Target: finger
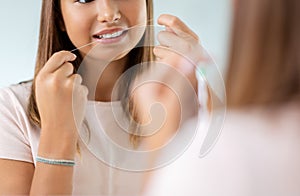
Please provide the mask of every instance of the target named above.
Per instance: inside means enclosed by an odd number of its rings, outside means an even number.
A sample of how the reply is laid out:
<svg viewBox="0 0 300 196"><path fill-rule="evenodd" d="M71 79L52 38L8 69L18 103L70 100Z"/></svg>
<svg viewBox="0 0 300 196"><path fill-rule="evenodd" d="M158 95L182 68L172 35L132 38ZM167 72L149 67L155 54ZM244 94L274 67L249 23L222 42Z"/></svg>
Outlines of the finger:
<svg viewBox="0 0 300 196"><path fill-rule="evenodd" d="M81 85L80 84L79 89L83 96L87 98L88 92L89 92L87 87L83 85Z"/></svg>
<svg viewBox="0 0 300 196"><path fill-rule="evenodd" d="M68 78L67 83L70 85L72 85L74 89L78 91L78 90L85 95L89 94L88 93L88 88L86 86L82 85L82 81L83 81L81 76L78 74L73 74Z"/></svg>
<svg viewBox="0 0 300 196"><path fill-rule="evenodd" d="M60 77L66 77L64 78L71 76L73 74L74 70L74 66L70 63L65 63L61 65L62 66L58 68L53 74L56 74Z"/></svg>
<svg viewBox="0 0 300 196"><path fill-rule="evenodd" d="M160 59L162 59L169 55L170 55L170 49L168 47L162 46L156 46L155 48L154 46L153 52L156 57Z"/></svg>
<svg viewBox="0 0 300 196"><path fill-rule="evenodd" d="M156 46L153 51L156 57L157 55L159 59L157 62L172 67L180 72L181 72L188 75L189 74L193 73L195 69L195 65L186 57L182 55L181 55L175 51L172 50L172 49L161 46Z"/></svg>
<svg viewBox="0 0 300 196"><path fill-rule="evenodd" d="M43 69L44 72L52 73L54 72L61 66L66 62L73 61L76 59L76 55L68 51L61 51L52 55L48 61L45 65Z"/></svg>
<svg viewBox="0 0 300 196"><path fill-rule="evenodd" d="M166 27L166 31L172 33L176 34L174 30L173 31L170 27Z"/></svg>
<svg viewBox="0 0 300 196"><path fill-rule="evenodd" d="M182 60L180 59L184 59L184 57L178 54L169 48L162 46L156 46L153 51L156 57L158 57L160 60L156 62L161 63L168 65L172 67L176 67Z"/></svg>
<svg viewBox="0 0 300 196"><path fill-rule="evenodd" d="M168 47L170 51L168 52L172 52L177 54L187 59L193 63L196 64L201 61L204 60L202 53L202 46L198 43L196 43L191 40L187 40L178 36L173 33L165 31L161 31L158 35L158 40L162 46L167 47ZM160 56L158 57L163 58L166 56Z"/></svg>
<svg viewBox="0 0 300 196"><path fill-rule="evenodd" d="M167 27L173 31L175 33L180 36L181 36L185 37L190 36L194 39L198 41L199 41L199 39L196 33L195 33L183 22L178 18L175 16L167 14L163 14L159 16L158 20L158 24L163 25Z"/></svg>
<svg viewBox="0 0 300 196"><path fill-rule="evenodd" d="M89 91L87 87L83 85L80 85L79 88L80 92L85 99L86 100L87 100Z"/></svg>
<svg viewBox="0 0 300 196"><path fill-rule="evenodd" d="M73 84L77 84L80 85L82 82L82 77L78 74L72 74L74 75L70 76L70 79L75 83Z"/></svg>
<svg viewBox="0 0 300 196"><path fill-rule="evenodd" d="M175 34L170 32L164 31L162 31L158 33L157 37L160 44L167 47L173 48L174 50L178 49L178 50L187 44L188 44L188 42Z"/></svg>

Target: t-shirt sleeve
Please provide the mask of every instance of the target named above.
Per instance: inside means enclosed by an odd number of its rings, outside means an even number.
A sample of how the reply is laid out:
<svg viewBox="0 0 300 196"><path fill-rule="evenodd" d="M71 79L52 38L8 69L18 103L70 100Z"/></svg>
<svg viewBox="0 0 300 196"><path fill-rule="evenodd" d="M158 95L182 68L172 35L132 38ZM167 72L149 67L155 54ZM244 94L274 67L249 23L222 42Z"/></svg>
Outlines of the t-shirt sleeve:
<svg viewBox="0 0 300 196"><path fill-rule="evenodd" d="M17 98L12 91L8 88L0 89L0 159L5 159L23 161L32 163L33 162L31 150L28 139L25 133L26 131L22 121L26 115L26 112L23 107L19 102Z"/></svg>

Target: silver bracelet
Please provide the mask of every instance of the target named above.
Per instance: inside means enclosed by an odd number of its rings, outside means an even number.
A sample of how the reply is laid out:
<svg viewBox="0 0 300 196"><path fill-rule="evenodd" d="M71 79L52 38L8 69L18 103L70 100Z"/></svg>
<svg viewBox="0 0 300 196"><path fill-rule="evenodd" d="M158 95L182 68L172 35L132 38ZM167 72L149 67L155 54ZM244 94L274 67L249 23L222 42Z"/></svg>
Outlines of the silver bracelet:
<svg viewBox="0 0 300 196"><path fill-rule="evenodd" d="M56 165L69 166L73 166L75 165L75 161L71 160L64 160L54 159L50 159L38 156L36 158L37 163L38 162L39 162L52 165Z"/></svg>

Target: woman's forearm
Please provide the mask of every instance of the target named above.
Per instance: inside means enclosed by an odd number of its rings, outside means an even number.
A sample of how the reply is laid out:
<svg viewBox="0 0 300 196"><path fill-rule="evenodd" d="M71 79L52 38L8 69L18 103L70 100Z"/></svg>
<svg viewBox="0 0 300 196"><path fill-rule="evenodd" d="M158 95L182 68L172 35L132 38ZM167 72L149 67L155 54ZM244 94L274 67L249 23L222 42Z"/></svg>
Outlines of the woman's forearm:
<svg viewBox="0 0 300 196"><path fill-rule="evenodd" d="M37 162L35 170L31 188L30 195L71 195L73 187L73 166L57 165L49 164L47 163ZM43 130L41 133L40 143L38 151L38 156L39 156L51 159L64 160L74 160L76 152L76 138L71 135L69 136L62 134L56 139L53 135L47 134L52 132L49 130ZM61 130L61 133L66 133L66 130Z"/></svg>
<svg viewBox="0 0 300 196"><path fill-rule="evenodd" d="M68 166L52 165L41 163L37 163L33 179L31 188L30 195L70 195L72 194L73 184L73 167Z"/></svg>

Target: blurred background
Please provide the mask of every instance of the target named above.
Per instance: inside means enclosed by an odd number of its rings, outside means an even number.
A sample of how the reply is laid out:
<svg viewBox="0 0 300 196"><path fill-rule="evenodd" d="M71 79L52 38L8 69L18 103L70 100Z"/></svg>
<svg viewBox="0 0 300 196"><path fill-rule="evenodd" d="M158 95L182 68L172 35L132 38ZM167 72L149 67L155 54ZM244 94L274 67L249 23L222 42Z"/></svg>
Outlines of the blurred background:
<svg viewBox="0 0 300 196"><path fill-rule="evenodd" d="M40 9L42 0L10 1L0 0L1 4L0 11L0 22L1 26L0 49L0 87L6 86L33 78L35 60L37 48ZM161 13L166 13L173 14L179 17L185 22L199 35L202 44L212 56L223 73L225 72L226 66L230 30L231 14L231 7L230 0L158 0L154 0L155 20Z"/></svg>

